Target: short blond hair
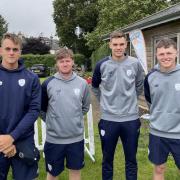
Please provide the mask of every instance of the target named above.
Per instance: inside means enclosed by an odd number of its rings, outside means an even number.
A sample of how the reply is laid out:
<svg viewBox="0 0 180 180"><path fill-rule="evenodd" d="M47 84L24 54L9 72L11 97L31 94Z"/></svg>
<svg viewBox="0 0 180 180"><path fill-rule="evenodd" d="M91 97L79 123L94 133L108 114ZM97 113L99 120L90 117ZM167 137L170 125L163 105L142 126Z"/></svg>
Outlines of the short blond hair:
<svg viewBox="0 0 180 180"><path fill-rule="evenodd" d="M71 57L73 59L74 58L74 54L72 50L67 48L61 48L56 52L55 57L55 59L56 61L67 57Z"/></svg>
<svg viewBox="0 0 180 180"><path fill-rule="evenodd" d="M13 33L5 33L2 38L1 41L1 47L2 45L4 40L7 39L11 40L13 43L20 46L21 49L22 47L22 42L21 38L17 35Z"/></svg>

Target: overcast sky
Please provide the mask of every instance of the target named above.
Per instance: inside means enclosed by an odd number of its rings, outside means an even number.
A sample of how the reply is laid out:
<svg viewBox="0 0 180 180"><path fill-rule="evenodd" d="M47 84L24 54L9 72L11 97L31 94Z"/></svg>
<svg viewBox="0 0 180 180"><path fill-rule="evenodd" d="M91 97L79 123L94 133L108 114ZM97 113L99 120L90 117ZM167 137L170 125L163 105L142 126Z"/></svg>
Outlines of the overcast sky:
<svg viewBox="0 0 180 180"><path fill-rule="evenodd" d="M8 31L16 33L21 32L26 36L32 36L37 37L41 33L43 33L43 37L44 36L50 37L51 35L55 36L55 25L53 21L52 15L53 13L53 8L52 4L53 0L4 0L0 0L0 13L6 21L8 24Z"/></svg>

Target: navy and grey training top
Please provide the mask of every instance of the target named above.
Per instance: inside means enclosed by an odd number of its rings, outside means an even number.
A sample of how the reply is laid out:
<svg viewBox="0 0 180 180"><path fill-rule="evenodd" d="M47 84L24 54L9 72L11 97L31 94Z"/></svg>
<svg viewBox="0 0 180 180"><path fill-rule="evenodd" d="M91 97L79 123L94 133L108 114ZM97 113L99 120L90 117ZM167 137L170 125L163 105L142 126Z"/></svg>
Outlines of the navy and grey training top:
<svg viewBox="0 0 180 180"><path fill-rule="evenodd" d="M100 102L101 113L101 119L110 121L121 122L135 120L139 118L138 112L137 97L141 94L143 90L143 86L144 72L141 65L137 59L130 56L126 56L122 61L116 61L111 58L111 55L97 62L94 72L92 80L92 90Z"/></svg>
<svg viewBox="0 0 180 180"><path fill-rule="evenodd" d="M161 72L159 68L159 66L155 66L155 67L146 77L144 83L144 91L145 97L149 105L150 109L150 119L149 123L150 129L150 133L154 135L167 138L180 139L180 66L178 63L174 69L168 72Z"/></svg>
<svg viewBox="0 0 180 180"><path fill-rule="evenodd" d="M70 79L66 80L62 77L60 73L56 73L56 74L45 81L42 85L42 111L46 113L46 119L45 117L46 125L46 141L55 144L69 144L73 143L78 142L84 139L84 120L83 115L87 113L89 109L90 103L90 96L88 84L85 80L73 73Z"/></svg>

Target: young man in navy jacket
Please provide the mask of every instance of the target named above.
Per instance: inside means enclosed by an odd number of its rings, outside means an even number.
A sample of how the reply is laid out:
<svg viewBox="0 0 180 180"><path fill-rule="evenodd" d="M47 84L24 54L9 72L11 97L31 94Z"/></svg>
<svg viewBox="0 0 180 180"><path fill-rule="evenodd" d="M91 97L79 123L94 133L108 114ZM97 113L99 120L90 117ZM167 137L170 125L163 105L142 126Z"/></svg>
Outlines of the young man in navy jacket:
<svg viewBox="0 0 180 180"><path fill-rule="evenodd" d="M21 40L14 34L6 33L3 37L1 41L0 53L2 60L0 63L0 129L0 180L6 180L10 165L12 169L13 178L19 180L31 180L37 177L38 166L37 162L30 165L22 160L24 156L20 157L16 155L17 147L17 143L23 143L24 147L28 147L28 151L33 152L35 147L34 144L34 123L38 117L40 109L41 95L41 89L39 81L37 76L25 68L21 60L19 60L21 53Z"/></svg>

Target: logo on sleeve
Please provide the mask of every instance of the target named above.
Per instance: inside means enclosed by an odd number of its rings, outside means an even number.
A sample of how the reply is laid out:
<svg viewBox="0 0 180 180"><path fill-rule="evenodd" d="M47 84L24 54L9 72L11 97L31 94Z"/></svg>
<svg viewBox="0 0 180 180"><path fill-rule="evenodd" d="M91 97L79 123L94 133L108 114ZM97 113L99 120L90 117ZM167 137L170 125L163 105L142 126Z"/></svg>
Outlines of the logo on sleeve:
<svg viewBox="0 0 180 180"><path fill-rule="evenodd" d="M19 86L23 87L24 86L26 82L25 83L25 79L19 79L18 82Z"/></svg>
<svg viewBox="0 0 180 180"><path fill-rule="evenodd" d="M175 85L175 89L176 91L180 91L180 83L176 83Z"/></svg>
<svg viewBox="0 0 180 180"><path fill-rule="evenodd" d="M0 86L2 86L3 82L1 80L0 82Z"/></svg>

